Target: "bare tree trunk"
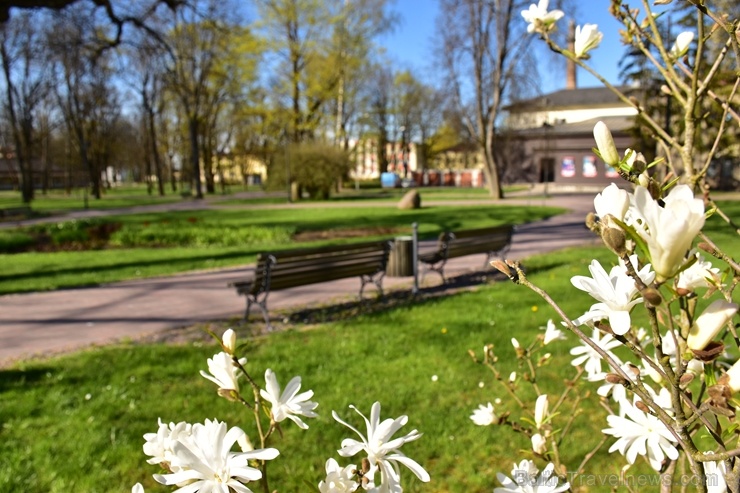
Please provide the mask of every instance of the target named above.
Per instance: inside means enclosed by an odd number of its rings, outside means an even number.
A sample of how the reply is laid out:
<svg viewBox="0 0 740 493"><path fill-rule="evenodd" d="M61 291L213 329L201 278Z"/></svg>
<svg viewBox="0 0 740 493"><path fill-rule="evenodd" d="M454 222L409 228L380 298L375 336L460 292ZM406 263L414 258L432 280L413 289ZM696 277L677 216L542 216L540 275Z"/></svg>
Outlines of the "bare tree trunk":
<svg viewBox="0 0 740 493"><path fill-rule="evenodd" d="M2 56L3 71L5 76L7 105L15 146L16 157L20 173L21 181L20 185L23 202L27 204L33 200L34 196L33 174L30 156L30 140L32 132L31 122L26 120L19 122L15 109L14 88L10 74L10 63L8 54L4 43L0 43L0 48Z"/></svg>
<svg viewBox="0 0 740 493"><path fill-rule="evenodd" d="M203 198L200 161L198 139L198 120L193 117L189 117L189 124L190 156L190 164L193 175L191 179L195 192L195 196L198 200Z"/></svg>

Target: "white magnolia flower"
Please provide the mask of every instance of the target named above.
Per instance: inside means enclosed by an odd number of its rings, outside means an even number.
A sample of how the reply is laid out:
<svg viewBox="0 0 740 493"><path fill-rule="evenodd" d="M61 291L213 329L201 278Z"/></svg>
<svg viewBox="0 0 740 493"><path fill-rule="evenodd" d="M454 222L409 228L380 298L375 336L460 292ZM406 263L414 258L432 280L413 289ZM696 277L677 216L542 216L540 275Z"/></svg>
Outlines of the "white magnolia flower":
<svg viewBox="0 0 740 493"><path fill-rule="evenodd" d="M642 346L645 346L652 342L652 338L650 334L644 327L641 327L636 330L635 336Z"/></svg>
<svg viewBox="0 0 740 493"><path fill-rule="evenodd" d="M200 373L203 377L215 383L220 389L227 390L233 390L239 393L239 388L238 379L241 375L234 363L231 355L225 352L220 352L207 360L209 374L201 370ZM247 359L242 357L238 362L242 365L246 365Z"/></svg>
<svg viewBox="0 0 740 493"><path fill-rule="evenodd" d="M539 431L542 427L545 423L549 415L548 410L548 401L547 394L541 394L537 399L535 405L535 410L534 415L536 427Z"/></svg>
<svg viewBox="0 0 740 493"><path fill-rule="evenodd" d="M710 279L719 285L719 275L720 269L712 266L711 262L705 261L702 255L698 251L694 255L698 260L688 268L680 272L677 277L676 288L693 291L699 288L706 288L710 286Z"/></svg>
<svg viewBox="0 0 740 493"><path fill-rule="evenodd" d="M428 482L430 477L426 470L415 461L406 456L398 450L405 443L417 440L422 435L415 429L403 437L391 438L395 433L408 422L408 417L404 415L397 418L380 421L380 413L381 407L379 401L372 404L370 420L353 406L349 406L364 418L366 425L367 434L364 435L354 427L341 419L336 412L332 410L332 415L336 421L351 429L360 437L361 441L349 438L342 440L342 448L337 452L344 457L351 457L362 451L366 453L371 467L376 467L380 470L381 478L381 485L380 492L392 492L401 491L400 476L398 464L402 464L412 471L421 481Z"/></svg>
<svg viewBox="0 0 740 493"><path fill-rule="evenodd" d="M497 417L494 411L493 405L490 402L485 406L481 404L473 413L470 418L476 425L483 426L487 426L497 422Z"/></svg>
<svg viewBox="0 0 740 493"><path fill-rule="evenodd" d="M587 52L597 47L603 38L603 33L598 31L598 25L594 24L584 24L586 25L576 27L574 45L574 53L577 58L583 58L587 56Z"/></svg>
<svg viewBox="0 0 740 493"><path fill-rule="evenodd" d="M132 493L145 493L145 491L143 487L140 483L137 483L132 487L131 492Z"/></svg>
<svg viewBox="0 0 740 493"><path fill-rule="evenodd" d="M644 385L651 397L653 401L670 415L673 416L675 413L673 406L671 394L669 390L664 387L660 387L660 389L657 393L652 387L646 384ZM640 400L639 397L635 397L635 400Z"/></svg>
<svg viewBox="0 0 740 493"><path fill-rule="evenodd" d="M157 433L147 433L143 437L146 441L143 446L143 454L152 457L146 461L150 464L164 464L171 465L173 456L172 445L181 438L188 437L192 432L192 426L185 422L164 424L160 418L158 421L159 427Z"/></svg>
<svg viewBox="0 0 740 493"><path fill-rule="evenodd" d="M592 376L601 373L601 355L584 342L581 345L570 350L570 354L577 357L570 362L574 366L583 365L588 376ZM591 339L594 343L604 351L610 354L615 361L619 362L615 355L610 352L611 349L618 347L622 344L613 338L612 334L604 334L602 338L598 329L594 328Z"/></svg>
<svg viewBox="0 0 740 493"><path fill-rule="evenodd" d="M513 480L501 473L497 473L497 478L503 487L494 488L494 493L558 493L569 490L570 486L568 482L558 486L558 477L553 475L554 465L550 462L538 477L538 470L532 461L524 460L518 465L515 463L511 473Z"/></svg>
<svg viewBox="0 0 740 493"><path fill-rule="evenodd" d="M624 413L625 417L612 415L607 417L610 428L602 429L603 433L617 437L617 441L610 447L609 452L619 451L627 459L630 464L634 464L635 460L638 455L646 456L654 470L659 471L666 456L672 460L678 459L678 452L674 444L676 440L667 428L657 417L642 411L627 400L623 400L620 404L622 408L619 414Z"/></svg>
<svg viewBox="0 0 740 493"><path fill-rule="evenodd" d="M547 451L546 439L541 434L537 433L531 436L532 449L536 454L544 455Z"/></svg>
<svg viewBox="0 0 740 493"><path fill-rule="evenodd" d="M520 348L520 344L516 338L511 338L511 343L515 350Z"/></svg>
<svg viewBox="0 0 740 493"><path fill-rule="evenodd" d="M193 424L191 435L177 440L173 445L173 463L178 469L175 473L162 475L156 473L153 478L162 485L186 485L174 491L182 493L209 492L228 493L232 489L238 493L249 493L253 492L243 484L261 479L262 475L260 470L249 466L249 460L272 460L280 454L275 448L257 450L249 452L233 452L232 447L244 433L240 428L233 427L227 431L227 426L224 422L206 420L204 424Z"/></svg>
<svg viewBox="0 0 740 493"><path fill-rule="evenodd" d="M639 374L649 376L654 382L659 384L663 382L663 375L654 368L647 360L643 360L641 370ZM651 358L647 356L653 363L657 364L657 357Z"/></svg>
<svg viewBox="0 0 740 493"><path fill-rule="evenodd" d="M704 462L704 476L706 480L705 482L708 493L725 493L727 490L727 484L725 478L727 471L727 467L725 461L712 461L710 462Z"/></svg>
<svg viewBox="0 0 740 493"><path fill-rule="evenodd" d="M514 383L516 380L517 375L515 371L514 371L510 373L509 380L510 383Z"/></svg>
<svg viewBox="0 0 740 493"><path fill-rule="evenodd" d="M357 469L356 465L350 465L343 468L331 457L325 464L326 478L318 484L320 493L351 493L357 490L359 483L355 481Z"/></svg>
<svg viewBox="0 0 740 493"><path fill-rule="evenodd" d="M601 303L592 304L590 310L573 322L577 325L581 325L587 322L608 318L611 327L615 334L622 335L629 331L631 325L630 310L637 304L644 300L640 297L633 299L638 292L634 279L627 274L624 266L614 266L608 274L597 260L593 260L589 267L592 277L578 276L571 277L571 283L578 289L586 292ZM648 265L638 272L639 277L644 281L648 279L652 280Z"/></svg>
<svg viewBox="0 0 740 493"><path fill-rule="evenodd" d="M554 322L549 318L545 331L544 337L543 344L546 345L556 340L566 340L565 334L562 330L558 329Z"/></svg>
<svg viewBox="0 0 740 493"><path fill-rule="evenodd" d="M679 58L685 55L688 51L688 49L694 37L694 33L689 31L684 31L677 36L676 40L669 53L671 57L675 59Z"/></svg>
<svg viewBox="0 0 740 493"><path fill-rule="evenodd" d="M663 281L673 276L683 264L686 253L690 248L693 240L703 227L705 220L703 201L694 197L690 188L686 185L676 185L665 198L663 208L654 200L643 186L637 186L634 195L634 203L630 211L632 218L630 222L642 239L646 242L652 265L659 280Z"/></svg>
<svg viewBox="0 0 740 493"><path fill-rule="evenodd" d="M713 340L722 329L732 318L738 310L738 305L734 303L730 303L723 299L719 299L710 304L695 320L687 339L687 345L690 349L697 350L702 350Z"/></svg>
<svg viewBox="0 0 740 493"><path fill-rule="evenodd" d="M260 394L263 398L271 403L271 411L272 419L276 422L280 422L287 418L293 421L302 429L307 429L308 427L297 415L301 415L312 418L319 416L313 411L319 404L309 400L314 395L312 390L297 394L301 387L301 377L297 376L290 380L281 395L280 388L277 378L271 369L267 369L265 373L266 388L260 390Z"/></svg>
<svg viewBox="0 0 740 493"><path fill-rule="evenodd" d="M594 198L594 207L597 215L602 221L609 215L623 222L630 205L630 193L620 188L616 184L612 183Z"/></svg>
<svg viewBox="0 0 740 493"><path fill-rule="evenodd" d="M593 131L595 141L600 154L605 163L611 166L616 166L620 160L612 135L606 124L599 120L595 125Z"/></svg>
<svg viewBox="0 0 740 493"><path fill-rule="evenodd" d="M538 32L547 32L554 28L555 22L565 15L561 10L554 10L550 12L547 11L549 0L539 0L538 5L531 4L528 10L524 10L520 13L527 23L529 23L527 29L529 33Z"/></svg>

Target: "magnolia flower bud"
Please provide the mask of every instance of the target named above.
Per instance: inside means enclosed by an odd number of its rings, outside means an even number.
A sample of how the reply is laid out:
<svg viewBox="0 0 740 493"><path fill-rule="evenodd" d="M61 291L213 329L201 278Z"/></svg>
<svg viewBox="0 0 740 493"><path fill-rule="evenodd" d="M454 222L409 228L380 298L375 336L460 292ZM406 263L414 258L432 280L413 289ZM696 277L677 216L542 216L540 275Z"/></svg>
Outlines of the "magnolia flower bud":
<svg viewBox="0 0 740 493"><path fill-rule="evenodd" d="M641 292L641 294L646 301L651 305L655 307L660 305L662 301L662 297L657 289L651 288L648 287Z"/></svg>
<svg viewBox="0 0 740 493"><path fill-rule="evenodd" d="M636 379L640 377L641 372L639 368L633 364L628 362L623 365L624 370L632 375L631 379Z"/></svg>
<svg viewBox="0 0 740 493"><path fill-rule="evenodd" d="M652 413L649 407L641 401L636 401L634 405L635 407L644 412L650 414Z"/></svg>
<svg viewBox="0 0 740 493"><path fill-rule="evenodd" d="M726 374L727 378L727 384L733 392L737 392L740 388L740 361L738 361L728 370Z"/></svg>
<svg viewBox="0 0 740 493"><path fill-rule="evenodd" d="M695 377L696 376L692 373L688 372L683 374L679 380L679 383L681 387L683 387L689 384Z"/></svg>
<svg viewBox="0 0 740 493"><path fill-rule="evenodd" d="M625 385L628 381L623 377L617 374L613 373L607 373L605 377L605 381L610 384L614 384Z"/></svg>
<svg viewBox="0 0 740 493"><path fill-rule="evenodd" d="M589 212L586 217L585 224L588 229L592 231L597 232L599 227L597 223L597 216L593 212Z"/></svg>
<svg viewBox="0 0 740 493"><path fill-rule="evenodd" d="M670 51L670 56L677 59L685 55L688 51L688 49L694 37L694 33L690 31L684 31L678 35L675 42Z"/></svg>
<svg viewBox="0 0 740 493"><path fill-rule="evenodd" d="M546 453L547 449L546 444L546 440L541 434L537 433L531 437L532 447L533 450L536 454L543 455Z"/></svg>
<svg viewBox="0 0 740 493"><path fill-rule="evenodd" d="M626 162L626 166L629 171L634 174L642 174L645 170L647 165L646 160L643 154L628 148L625 154Z"/></svg>
<svg viewBox="0 0 740 493"><path fill-rule="evenodd" d="M511 373L509 377L509 381L512 383L516 381L517 374L515 373L517 372L511 372Z"/></svg>
<svg viewBox="0 0 740 493"><path fill-rule="evenodd" d="M614 166L618 164L620 160L612 135L606 124L599 120L594 127L593 132L597 147L601 156L605 163L611 166Z"/></svg>
<svg viewBox="0 0 740 493"><path fill-rule="evenodd" d="M508 266L504 261L500 260L495 260L490 262L490 265L508 277L511 277L511 271Z"/></svg>
<svg viewBox="0 0 740 493"><path fill-rule="evenodd" d="M654 5L669 5L674 0L654 0Z"/></svg>
<svg viewBox="0 0 740 493"><path fill-rule="evenodd" d="M224 350L228 353L233 355L236 347L236 333L231 329L227 329L224 333L222 337L222 342Z"/></svg>
<svg viewBox="0 0 740 493"><path fill-rule="evenodd" d="M700 249L708 253L709 254L714 255L717 253L715 249L709 244L705 242L701 242L696 246Z"/></svg>
<svg viewBox="0 0 740 493"><path fill-rule="evenodd" d="M549 415L548 410L548 401L547 394L541 394L537 399L535 405L535 412L534 416L537 429L541 429Z"/></svg>
<svg viewBox="0 0 740 493"><path fill-rule="evenodd" d="M615 253L620 256L627 253L626 244L626 237L624 232L620 229L609 227L602 231L602 239L607 247Z"/></svg>
<svg viewBox="0 0 740 493"><path fill-rule="evenodd" d="M702 361L697 359L693 359L688 362L686 371L693 374L697 376L703 375L703 367L704 365Z"/></svg>
<svg viewBox="0 0 740 493"><path fill-rule="evenodd" d="M235 402L239 402L239 395L237 391L233 389L218 388L217 393L220 397L225 398L230 401Z"/></svg>
<svg viewBox="0 0 740 493"><path fill-rule="evenodd" d="M734 303L730 303L722 299L719 299L710 304L694 322L687 339L687 346L693 350L703 350L709 343L720 331L723 327L734 315L738 309L738 305Z"/></svg>

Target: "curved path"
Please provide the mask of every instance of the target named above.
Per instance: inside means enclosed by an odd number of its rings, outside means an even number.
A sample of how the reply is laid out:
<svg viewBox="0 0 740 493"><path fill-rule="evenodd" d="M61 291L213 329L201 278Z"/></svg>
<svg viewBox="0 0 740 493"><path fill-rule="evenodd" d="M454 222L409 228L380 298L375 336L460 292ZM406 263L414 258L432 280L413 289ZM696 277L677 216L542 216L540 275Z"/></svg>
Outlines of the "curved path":
<svg viewBox="0 0 740 493"><path fill-rule="evenodd" d="M188 326L198 323L240 317L246 303L227 284L242 278L246 266L219 270L123 282L89 288L0 296L0 367L7 366L15 360L107 343L127 338L135 338L161 331ZM552 196L548 199L507 199L506 204L541 206L546 205L567 208L570 212L552 218L523 225L517 228L508 258L517 260L536 254L572 246L598 243L598 238L584 226L585 215L593 208L593 194ZM308 305L319 301L344 300L356 295L358 280L353 278L279 291L270 294L269 306L271 311ZM482 254L450 260L445 270L452 277L480 270L484 259ZM390 289L411 286L411 278L386 278L383 286ZM438 283L431 274L427 281Z"/></svg>

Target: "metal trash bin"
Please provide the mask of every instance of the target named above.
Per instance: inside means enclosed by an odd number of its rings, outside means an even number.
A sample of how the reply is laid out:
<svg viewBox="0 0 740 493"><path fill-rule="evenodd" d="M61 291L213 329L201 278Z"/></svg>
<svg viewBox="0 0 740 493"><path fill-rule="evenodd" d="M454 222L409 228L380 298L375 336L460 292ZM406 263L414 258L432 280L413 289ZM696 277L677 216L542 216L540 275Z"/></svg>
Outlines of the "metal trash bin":
<svg viewBox="0 0 740 493"><path fill-rule="evenodd" d="M413 236L401 236L395 238L389 257L386 275L390 277L405 277L414 275L413 254Z"/></svg>

